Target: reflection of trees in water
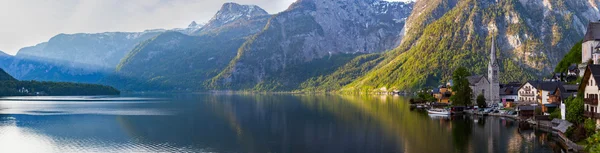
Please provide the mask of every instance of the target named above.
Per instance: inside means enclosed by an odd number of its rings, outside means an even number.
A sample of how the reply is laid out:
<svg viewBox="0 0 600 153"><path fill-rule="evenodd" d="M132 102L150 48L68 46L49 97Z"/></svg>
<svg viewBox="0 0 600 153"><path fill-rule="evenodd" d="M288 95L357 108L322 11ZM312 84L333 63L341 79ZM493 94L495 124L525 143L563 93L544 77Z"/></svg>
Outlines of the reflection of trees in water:
<svg viewBox="0 0 600 153"><path fill-rule="evenodd" d="M341 96L333 95L325 99L317 100L310 100L317 98L312 96L303 97L303 102L309 109L318 110L325 110L329 113L359 129L362 127L369 126L373 128L382 130L384 136L392 140L402 149L407 152L445 152L452 149L452 145L447 143L452 141L450 134L451 126L439 126L448 122L441 120L431 120L428 115L410 111L410 106L406 99L398 97L366 95L368 96ZM437 147L429 147L433 144Z"/></svg>
<svg viewBox="0 0 600 153"><path fill-rule="evenodd" d="M468 152L467 148L469 144L472 131L473 121L469 119L459 118L457 118L453 124L452 131L453 143L456 150L456 152Z"/></svg>

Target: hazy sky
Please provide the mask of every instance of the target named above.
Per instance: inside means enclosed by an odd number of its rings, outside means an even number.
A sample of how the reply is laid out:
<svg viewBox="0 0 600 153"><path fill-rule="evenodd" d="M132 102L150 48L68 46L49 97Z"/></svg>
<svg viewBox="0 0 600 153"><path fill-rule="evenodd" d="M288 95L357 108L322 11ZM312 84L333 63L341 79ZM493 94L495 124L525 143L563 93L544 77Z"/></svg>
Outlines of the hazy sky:
<svg viewBox="0 0 600 153"><path fill-rule="evenodd" d="M272 14L285 10L294 0L0 0L0 50L13 55L22 47L31 46L47 41L56 34L65 33L94 33L112 31L121 31L134 32L149 29L161 29L183 28L193 21L200 23L207 22L220 8L223 3L230 2L258 5ZM393 0L397 2L406 0Z"/></svg>

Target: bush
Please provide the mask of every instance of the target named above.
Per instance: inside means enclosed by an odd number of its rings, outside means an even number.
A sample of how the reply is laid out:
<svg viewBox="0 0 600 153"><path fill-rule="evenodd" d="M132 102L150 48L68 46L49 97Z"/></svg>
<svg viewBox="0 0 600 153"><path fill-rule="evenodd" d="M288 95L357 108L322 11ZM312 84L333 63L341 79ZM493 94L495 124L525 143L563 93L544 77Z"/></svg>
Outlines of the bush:
<svg viewBox="0 0 600 153"><path fill-rule="evenodd" d="M561 117L561 111L560 109L555 109L552 113L551 112L549 117L552 121L552 119L558 119L556 118L560 119Z"/></svg>
<svg viewBox="0 0 600 153"><path fill-rule="evenodd" d="M578 96L578 98L575 98L571 97L565 100L566 109L566 120L570 122L575 124L579 124L583 122L584 118L583 114L584 112L584 105L583 100L581 97L583 96Z"/></svg>
<svg viewBox="0 0 600 153"><path fill-rule="evenodd" d="M600 133L596 133L586 139L587 144L586 149L587 151L592 153L596 153L600 152Z"/></svg>
<svg viewBox="0 0 600 153"><path fill-rule="evenodd" d="M584 126L587 134L590 135L594 133L595 133L596 129L596 124L594 120L592 119L586 119L584 122Z"/></svg>
<svg viewBox="0 0 600 153"><path fill-rule="evenodd" d="M486 101L486 100L483 94L479 94L481 95L478 95L476 101L479 108L485 108L487 104Z"/></svg>

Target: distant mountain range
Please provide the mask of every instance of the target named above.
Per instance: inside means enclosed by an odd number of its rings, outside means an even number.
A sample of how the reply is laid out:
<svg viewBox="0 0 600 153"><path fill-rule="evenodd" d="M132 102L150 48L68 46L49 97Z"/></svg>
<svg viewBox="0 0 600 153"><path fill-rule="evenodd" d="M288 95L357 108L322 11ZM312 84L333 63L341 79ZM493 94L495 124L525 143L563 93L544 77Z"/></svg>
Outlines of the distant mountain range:
<svg viewBox="0 0 600 153"><path fill-rule="evenodd" d="M344 0L298 0L285 11L275 14L269 14L258 6L226 3L207 24L193 22L186 28L167 30L150 30L142 32L112 32L93 34L60 34L43 43L21 49L16 56L0 54L0 66L18 79L31 80L88 82L105 84L132 91L195 91L218 90L283 91L367 91L411 90L426 86L434 86L449 79L453 70L460 66L467 66L473 73L484 74L492 38L497 40L503 82L524 80L542 76L551 71L557 62L568 52L569 48L583 37L587 23L599 19L598 2L581 0L560 1L510 0L505 1L487 0L421 0L414 2L389 2L381 0L348 1Z"/></svg>

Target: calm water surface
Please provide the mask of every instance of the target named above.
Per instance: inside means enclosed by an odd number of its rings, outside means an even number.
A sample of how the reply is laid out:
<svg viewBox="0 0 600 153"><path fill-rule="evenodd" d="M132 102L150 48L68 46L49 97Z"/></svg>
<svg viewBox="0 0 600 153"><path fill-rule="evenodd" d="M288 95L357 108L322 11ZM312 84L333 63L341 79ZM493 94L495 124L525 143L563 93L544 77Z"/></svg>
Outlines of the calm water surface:
<svg viewBox="0 0 600 153"><path fill-rule="evenodd" d="M424 112L410 111L407 99L403 97L385 96L298 95L276 95L236 94L232 95L218 94L175 94L173 95L127 95L123 97L16 97L0 99L0 152L153 152L318 152L334 153L339 152L396 152L419 153L466 152L561 152L560 147L546 134L528 130L519 130L517 123L509 119L493 117L475 118L464 116L449 118L430 117Z"/></svg>

